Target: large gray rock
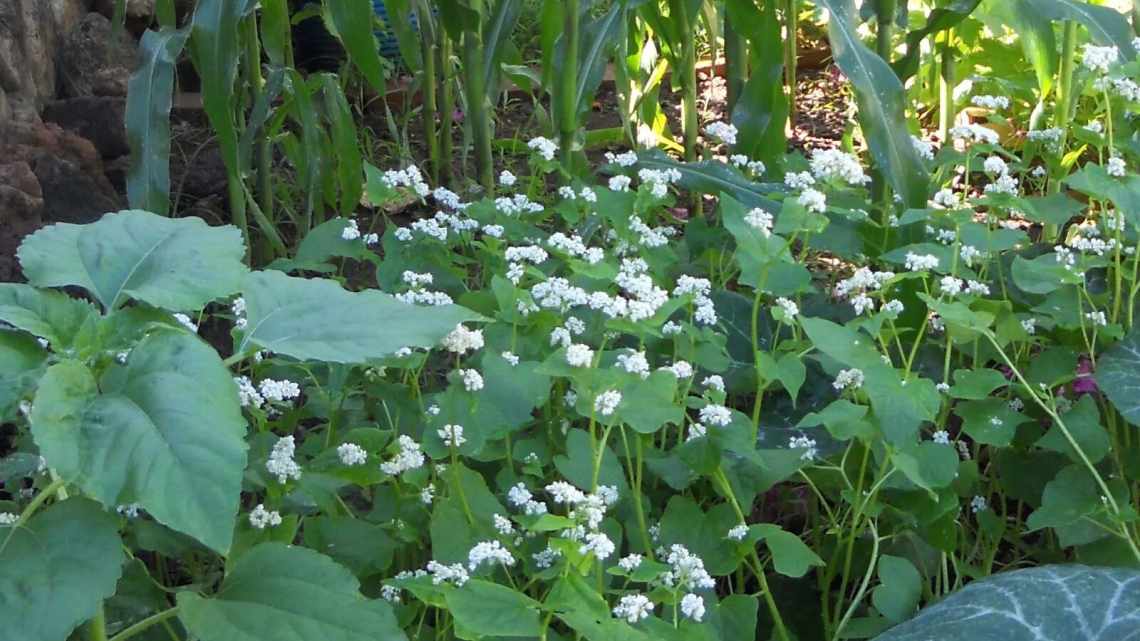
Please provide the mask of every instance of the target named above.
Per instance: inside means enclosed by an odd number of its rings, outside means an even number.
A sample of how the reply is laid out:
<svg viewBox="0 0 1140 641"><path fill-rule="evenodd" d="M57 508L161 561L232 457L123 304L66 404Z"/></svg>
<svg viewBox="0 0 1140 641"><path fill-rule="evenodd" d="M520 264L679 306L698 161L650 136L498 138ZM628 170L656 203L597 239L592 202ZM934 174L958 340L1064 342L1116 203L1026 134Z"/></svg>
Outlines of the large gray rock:
<svg viewBox="0 0 1140 641"><path fill-rule="evenodd" d="M126 31L113 29L110 21L101 14L92 12L87 14L65 37L57 55L57 71L61 98L71 98L93 96L126 96L129 78L135 62L135 44Z"/></svg>
<svg viewBox="0 0 1140 641"><path fill-rule="evenodd" d="M102 158L110 160L130 153L125 127L125 98L112 96L89 96L49 102L41 115L44 121L57 123L63 128L91 141Z"/></svg>
<svg viewBox="0 0 1140 641"><path fill-rule="evenodd" d="M0 129L8 118L30 119L47 102L55 97L57 83L55 53L64 36L74 28L89 9L90 0L0 0L0 96L0 115L7 116L0 120Z"/></svg>

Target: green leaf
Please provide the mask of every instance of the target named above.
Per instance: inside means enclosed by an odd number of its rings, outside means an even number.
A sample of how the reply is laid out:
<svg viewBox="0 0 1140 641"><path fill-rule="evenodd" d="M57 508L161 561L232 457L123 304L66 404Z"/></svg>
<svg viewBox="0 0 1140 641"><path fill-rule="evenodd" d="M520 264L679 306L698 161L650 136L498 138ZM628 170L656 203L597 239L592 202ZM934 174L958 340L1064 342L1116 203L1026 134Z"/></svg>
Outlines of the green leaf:
<svg viewBox="0 0 1140 641"><path fill-rule="evenodd" d="M13 419L19 403L36 385L45 366L48 354L33 337L21 332L0 330L0 421L7 421Z"/></svg>
<svg viewBox="0 0 1140 641"><path fill-rule="evenodd" d="M678 380L671 372L655 371L645 380L637 380L622 388L622 401L616 413L618 417L636 431L645 434L655 433L667 424L679 424L683 422L683 410L674 400Z"/></svg>
<svg viewBox="0 0 1140 641"><path fill-rule="evenodd" d="M78 625L94 616L102 602L115 592L123 561L122 543L118 535L118 519L102 510L97 503L81 498L72 498L53 505L39 512L22 527L0 526L0 619L5 641L64 641Z"/></svg>
<svg viewBox="0 0 1140 641"><path fill-rule="evenodd" d="M387 532L385 526L369 522L361 518L329 516L319 516L305 519L304 542L307 547L321 552L348 568L355 574L362 577L376 574L388 569L391 564L396 545Z"/></svg>
<svg viewBox="0 0 1140 641"><path fill-rule="evenodd" d="M878 561L878 576L881 584L875 588L872 594L872 602L877 610L895 624L911 617L918 606L922 591L922 580L918 571L908 559L884 554Z"/></svg>
<svg viewBox="0 0 1140 641"><path fill-rule="evenodd" d="M954 411L963 419L963 430L974 440L983 444L1005 447L1011 443L1016 433L1017 426L1026 421L1026 417L1010 408L1008 402L999 398L985 398L957 404Z"/></svg>
<svg viewBox="0 0 1140 641"><path fill-rule="evenodd" d="M434 347L460 323L483 318L470 310L454 305L424 307L406 304L384 293L374 290L348 292L333 280L294 278L278 272L250 272L242 289L246 302L248 328L239 347L243 352L254 346L299 359L343 363L362 363L391 355L402 347ZM336 321L330 321L329 312L335 309Z"/></svg>
<svg viewBox="0 0 1140 641"><path fill-rule="evenodd" d="M540 634L539 603L524 594L502 585L479 579L472 579L462 587L447 592L446 599L449 611L455 618L458 637L465 639L476 639L484 637L534 637Z"/></svg>
<svg viewBox="0 0 1140 641"><path fill-rule="evenodd" d="M1006 386L1009 382L1001 372L993 369L978 369L974 370L954 370L954 384L948 392L953 398L978 400L988 398L996 389Z"/></svg>
<svg viewBox="0 0 1140 641"><path fill-rule="evenodd" d="M677 184L686 190L710 194L722 193L730 196L749 209L759 207L769 212L779 211L780 205L766 195L784 190L780 185L753 182L743 177L740 172L719 161L704 161L689 163L674 160L662 151L654 149L640 153L636 167L661 170L674 169L680 173L681 177Z"/></svg>
<svg viewBox="0 0 1140 641"><path fill-rule="evenodd" d="M175 66L190 34L189 28L174 30L146 31L139 42L138 65L129 81L125 115L126 134L131 151L131 160L126 179L128 201L132 207L166 215L170 207L170 113L173 96Z"/></svg>
<svg viewBox="0 0 1140 641"><path fill-rule="evenodd" d="M765 2L760 10L752 0L730 0L726 2L727 18L751 44L750 66L751 73L731 114L732 123L739 129L734 152L773 163L784 152L785 142L784 127L788 111L788 101L783 88L784 63L779 20L776 13L776 2Z"/></svg>
<svg viewBox="0 0 1140 641"><path fill-rule="evenodd" d="M407 641L386 601L363 598L359 591L359 584L349 571L323 555L309 549L276 543L263 543L241 557L227 575L218 593L209 599L189 591L178 592L179 618L193 636L205 641L255 641L271 638L290 639L298 641Z"/></svg>
<svg viewBox="0 0 1140 641"><path fill-rule="evenodd" d="M157 521L192 536L223 555L230 545L246 459L245 426L232 377L212 348L191 335L176 331L162 331L152 334L131 351L126 367L113 366L97 386L93 373L78 361L63 361L48 369L40 385L31 413L32 434L51 468L108 507L139 502Z"/></svg>
<svg viewBox="0 0 1140 641"><path fill-rule="evenodd" d="M1102 46L1114 46L1118 48L1122 60L1132 60L1137 54L1131 43L1135 34L1124 15L1112 8L1094 5L1078 0L1024 0L1032 10L1052 21L1072 20L1083 24L1087 29L1093 41Z"/></svg>
<svg viewBox="0 0 1140 641"><path fill-rule="evenodd" d="M230 183L241 180L237 127L234 118L234 86L241 57L239 31L242 20L258 6L255 0L199 0L194 11L189 47L196 71L201 79L202 104L218 141Z"/></svg>
<svg viewBox="0 0 1140 641"><path fill-rule="evenodd" d="M1047 196L1033 196L1020 199L1021 209L1029 219L1037 222L1059 226L1063 225L1085 210L1085 205L1078 201L1062 193L1058 193Z"/></svg>
<svg viewBox="0 0 1140 641"><path fill-rule="evenodd" d="M1101 355L1097 361L1096 381L1099 389L1106 394L1115 407L1126 420L1134 425L1140 425L1140 328L1134 328L1124 339Z"/></svg>
<svg viewBox="0 0 1140 641"><path fill-rule="evenodd" d="M374 11L371 3L367 0L326 0L323 5L325 24L331 27L329 31L339 38L349 58L372 88L382 95L386 92L382 62L373 29Z"/></svg>
<svg viewBox="0 0 1140 641"><path fill-rule="evenodd" d="M1030 515L1026 523L1029 532L1045 528L1054 528L1059 534L1071 532L1074 527L1103 508L1094 479L1084 465L1074 464L1062 469L1046 486L1042 495L1041 506ZM1069 546L1073 542L1063 541L1064 546Z"/></svg>
<svg viewBox="0 0 1140 641"><path fill-rule="evenodd" d="M84 325L97 313L92 304L71 298L59 292L39 290L26 284L4 283L0 285L0 320L40 338L46 339L57 352L71 347L76 336Z"/></svg>
<svg viewBox="0 0 1140 641"><path fill-rule="evenodd" d="M791 578L799 578L805 575L812 566L824 566L823 560L796 535L781 528L777 525L767 523L750 525L746 540L752 542L764 541L772 556L773 566L778 573Z"/></svg>
<svg viewBox="0 0 1140 641"><path fill-rule="evenodd" d="M1067 284L1082 284L1081 276L1074 269L1066 269L1064 264L1056 259L1056 254L1048 253L1028 261L1020 256L1015 257L1012 266L1012 278L1018 288L1025 292L1035 294L1047 294Z"/></svg>
<svg viewBox="0 0 1140 641"><path fill-rule="evenodd" d="M905 81L915 75L919 69L921 53L921 43L931 34L951 29L970 16L982 0L952 0L942 6L937 6L929 12L925 24L922 28L910 31L906 35L906 53L892 64L894 71L901 80ZM906 13L904 8L900 13Z"/></svg>
<svg viewBox="0 0 1140 641"><path fill-rule="evenodd" d="M171 311L197 310L209 302L236 292L246 268L243 264L244 248L239 230L232 226L211 227L196 217L169 219L145 211L130 210L106 215L97 222L85 225L61 223L46 227L25 238L17 252L25 274L31 284L42 287L77 285L89 291L110 311L132 298Z"/></svg>
<svg viewBox="0 0 1140 641"><path fill-rule="evenodd" d="M887 63L861 43L855 27L853 0L819 0L819 4L830 10L829 37L835 62L852 83L855 93L860 123L872 154L879 169L906 204L912 207L925 207L928 196L928 176L911 140L905 113L907 103L904 88Z"/></svg>
<svg viewBox="0 0 1140 641"><path fill-rule="evenodd" d="M739 522L730 505L723 503L716 505L706 512L691 498L675 494L670 499L660 520L661 540L666 546L676 543L681 544L702 558L709 572L718 576L731 572L737 566L737 559L734 553L735 542L731 542L726 538L727 532Z"/></svg>
<svg viewBox="0 0 1140 641"><path fill-rule="evenodd" d="M1134 636L1140 621L1140 570L1096 568L1079 565L1051 565L1002 573L977 581L924 609L918 615L878 636L874 641L920 641L962 639L974 641L1011 641L1015 639L1069 639L1085 641L1118 641Z"/></svg>
<svg viewBox="0 0 1140 641"><path fill-rule="evenodd" d="M895 444L908 444L913 442L922 423L933 420L941 405L941 401L932 381L922 378L912 378L904 385L895 369L883 363L871 337L824 319L803 317L800 324L817 349L848 367L862 370L865 379L863 389L870 398L873 409L888 440Z"/></svg>
<svg viewBox="0 0 1140 641"><path fill-rule="evenodd" d="M360 149L359 138L352 111L340 85L340 79L334 74L320 74L322 93L325 115L329 123L329 132L335 153L336 167L335 175L340 197L339 202L339 212L345 216L351 216L359 206L363 190L363 162Z"/></svg>
<svg viewBox="0 0 1140 641"><path fill-rule="evenodd" d="M1073 439L1093 464L1097 463L1107 455L1112 447L1108 433L1100 422L1099 410L1092 395L1084 395L1070 410L1060 416ZM1038 446L1065 454L1073 461L1081 462L1081 457L1074 449L1058 425L1054 425L1037 443Z"/></svg>
<svg viewBox="0 0 1140 641"><path fill-rule="evenodd" d="M560 35L557 41L552 66L555 78L559 78L565 73L577 73L575 86L576 92L572 102L576 113L571 115L576 122L589 110L593 96L604 77L606 67L615 48L624 36L626 25L627 2L618 2L592 20L580 15L580 38L577 61L568 61L565 54L566 40ZM555 81L550 85L551 103L554 107L555 122L563 122L567 116L563 112L565 102L561 96L562 82Z"/></svg>
<svg viewBox="0 0 1140 641"><path fill-rule="evenodd" d="M1054 31L1054 22L1030 6L1026 0L987 0L986 10L996 14L1018 35L1018 40L1023 50L1025 57L1033 66L1042 99L1050 94L1056 77L1059 63L1058 48Z"/></svg>

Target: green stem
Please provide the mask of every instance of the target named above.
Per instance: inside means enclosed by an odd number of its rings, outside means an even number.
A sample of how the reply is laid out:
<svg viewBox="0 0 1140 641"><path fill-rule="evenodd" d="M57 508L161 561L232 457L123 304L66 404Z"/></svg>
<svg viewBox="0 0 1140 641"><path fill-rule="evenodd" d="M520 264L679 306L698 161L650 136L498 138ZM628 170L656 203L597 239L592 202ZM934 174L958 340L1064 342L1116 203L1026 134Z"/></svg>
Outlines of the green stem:
<svg viewBox="0 0 1140 641"><path fill-rule="evenodd" d="M784 0L784 13L786 33L784 39L784 76L787 89L788 107L788 126L794 125L796 116L797 71L798 59L798 26L799 0Z"/></svg>
<svg viewBox="0 0 1140 641"><path fill-rule="evenodd" d="M950 140L949 133L953 125L955 113L954 95L955 71L955 64L953 43L954 29L947 29L944 33L944 40L940 47L939 70L939 123L940 141L945 145Z"/></svg>
<svg viewBox="0 0 1140 641"><path fill-rule="evenodd" d="M578 66L580 43L580 0L565 0L563 5L564 31L562 35L565 45L562 77L557 80L560 85L559 105L560 109L559 130L559 141L561 158L564 170L568 176L573 175L574 157L574 149L578 128L577 116Z"/></svg>
<svg viewBox="0 0 1140 641"><path fill-rule="evenodd" d="M490 115L487 108L487 91L484 65L478 62L484 60L484 48L480 26L476 25L463 32L464 59L472 63L463 65L466 79L465 90L467 97L468 120L471 128L478 182L483 188L487 197L494 196L495 186L493 164Z"/></svg>
<svg viewBox="0 0 1140 641"><path fill-rule="evenodd" d="M157 624L165 622L178 614L178 606L175 606L152 615L128 627L111 637L110 641L124 641Z"/></svg>
<svg viewBox="0 0 1140 641"><path fill-rule="evenodd" d="M864 597L869 586L870 580L874 573L877 562L880 541L877 529L874 520L869 520L873 538L872 541L872 551L870 560L859 589L847 610L837 626L832 638L837 641L841 638L842 631L853 615L858 606Z"/></svg>
<svg viewBox="0 0 1140 641"><path fill-rule="evenodd" d="M727 95L727 104L726 111L730 121L733 110L739 99L748 74L748 47L746 38L735 29L734 21L730 19L731 15L726 15L724 29Z"/></svg>
<svg viewBox="0 0 1140 641"><path fill-rule="evenodd" d="M417 4L416 9L420 26L421 54L423 65L421 72L422 102L422 117L430 164L429 171L433 184L438 184L440 176L440 160L439 137L436 124L437 118L437 94L436 45L431 12L425 1L421 0Z"/></svg>
<svg viewBox="0 0 1140 641"><path fill-rule="evenodd" d="M451 70L452 42L445 30L439 28L438 66L440 85L440 106L441 111L439 132L440 140L440 158L441 162L439 179L441 185L446 186L451 183L451 159L453 155L453 129L455 101L451 80Z"/></svg>
<svg viewBox="0 0 1140 641"><path fill-rule="evenodd" d="M272 187L272 149L263 124L255 134L256 180L256 194L261 212L269 219L273 219L274 201ZM265 87L261 66L261 48L256 13L252 13L247 20L245 40L249 97L249 103L254 106Z"/></svg>
<svg viewBox="0 0 1140 641"><path fill-rule="evenodd" d="M88 635L89 641L107 641L105 610L104 605L101 601L97 607L95 614L88 623Z"/></svg>
<svg viewBox="0 0 1140 641"><path fill-rule="evenodd" d="M684 156L686 161L691 162L697 160L696 147L699 125L697 110L696 45L691 18L687 8L688 3L682 0L671 0L670 5L671 17L679 21L681 33L688 36L680 43L681 53L678 72L681 78L682 90Z"/></svg>

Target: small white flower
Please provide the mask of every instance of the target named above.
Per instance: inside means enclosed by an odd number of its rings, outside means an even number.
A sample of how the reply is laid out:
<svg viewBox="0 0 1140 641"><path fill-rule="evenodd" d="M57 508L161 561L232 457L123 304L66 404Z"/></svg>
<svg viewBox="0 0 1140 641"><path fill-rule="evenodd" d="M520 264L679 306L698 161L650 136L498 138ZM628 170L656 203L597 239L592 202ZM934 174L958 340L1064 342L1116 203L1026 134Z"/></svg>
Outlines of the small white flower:
<svg viewBox="0 0 1140 641"><path fill-rule="evenodd" d="M847 389L857 389L863 386L864 380L864 375L862 371L858 369L853 368L841 370L836 377L833 383L833 388L839 391Z"/></svg>
<svg viewBox="0 0 1140 641"><path fill-rule="evenodd" d="M726 535L727 539L738 542L743 541L748 532L748 526L744 524L739 524L729 529Z"/></svg>
<svg viewBox="0 0 1140 641"><path fill-rule="evenodd" d="M15 525L19 520L19 515L11 512L0 512L0 526L8 526Z"/></svg>
<svg viewBox="0 0 1140 641"><path fill-rule="evenodd" d="M287 400L292 400L300 396L301 391L299 385L289 380L282 380L278 381L270 379L264 379L259 384L259 390L261 395L266 401L283 402Z"/></svg>
<svg viewBox="0 0 1140 641"><path fill-rule="evenodd" d="M258 504L249 515L249 521L252 527L259 529L264 529L267 527L274 527L282 523L282 518L279 512L267 510L263 504Z"/></svg>
<svg viewBox="0 0 1140 641"><path fill-rule="evenodd" d="M445 445L449 447L460 447L467 441L463 435L464 430L461 425L453 424L446 424L436 432Z"/></svg>
<svg viewBox="0 0 1140 641"><path fill-rule="evenodd" d="M805 207L809 212L822 213L826 211L826 197L823 192L811 188L807 188L797 197L797 202Z"/></svg>
<svg viewBox="0 0 1140 641"><path fill-rule="evenodd" d="M474 369L460 369L458 372L465 389L469 392L478 392L484 388L484 380L480 373Z"/></svg>
<svg viewBox="0 0 1140 641"><path fill-rule="evenodd" d="M905 257L905 267L910 271L925 271L937 269L939 265L939 260L937 256L928 254L924 255L916 254L912 252L908 252Z"/></svg>
<svg viewBox="0 0 1140 641"><path fill-rule="evenodd" d="M760 208L754 208L745 215L744 220L748 225L760 231L763 236L768 237L771 233L773 226L774 220L772 215Z"/></svg>
<svg viewBox="0 0 1140 641"><path fill-rule="evenodd" d="M434 483L430 483L422 489L420 493L420 499L423 504L427 505L431 505L434 501L436 489Z"/></svg>
<svg viewBox="0 0 1140 641"><path fill-rule="evenodd" d="M573 367L590 367L594 356L594 350L583 344L571 344L566 350L566 362Z"/></svg>
<svg viewBox="0 0 1140 641"><path fill-rule="evenodd" d="M1090 44L1086 44L1083 50L1082 65L1092 71L1102 74L1107 74L1110 68L1118 62L1120 57L1118 48L1114 46L1097 46Z"/></svg>
<svg viewBox="0 0 1140 641"><path fill-rule="evenodd" d="M939 430L934 432L932 436L932 441L939 444L950 445L950 435L948 431L944 430Z"/></svg>
<svg viewBox="0 0 1140 641"><path fill-rule="evenodd" d="M995 176L999 176L1008 173L1008 167L1005 161L999 156L993 155L986 158L983 164L983 170L987 173Z"/></svg>
<svg viewBox="0 0 1140 641"><path fill-rule="evenodd" d="M1124 177L1126 174L1126 164L1123 158L1117 156L1113 156L1108 161L1106 168L1108 175L1115 177Z"/></svg>
<svg viewBox="0 0 1140 641"><path fill-rule="evenodd" d="M609 189L616 192L624 192L629 190L632 180L629 176L621 175L617 175L609 178L608 185Z"/></svg>
<svg viewBox="0 0 1140 641"><path fill-rule="evenodd" d="M805 436L796 436L789 439L788 445L789 449L805 449L800 458L803 460L811 460L815 459L818 453L817 444L815 440Z"/></svg>
<svg viewBox="0 0 1140 641"><path fill-rule="evenodd" d="M639 567L643 560L643 556L639 554L629 554L618 561L618 566L627 573L631 573Z"/></svg>
<svg viewBox="0 0 1140 641"><path fill-rule="evenodd" d="M986 498L982 496L974 496L971 501L971 509L974 514L987 510L988 508L988 502Z"/></svg>
<svg viewBox="0 0 1140 641"><path fill-rule="evenodd" d="M594 407L595 411L602 416L610 416L616 410L622 399L622 394L616 390L608 390L599 395L595 400Z"/></svg>
<svg viewBox="0 0 1140 641"><path fill-rule="evenodd" d="M503 536L511 536L514 532L514 527L512 522L507 518L500 514L492 514L493 526L498 533Z"/></svg>
<svg viewBox="0 0 1140 641"><path fill-rule="evenodd" d="M738 131L736 127L730 123L722 122L713 122L706 127L705 133L712 137L720 140L729 146L737 144L737 139Z"/></svg>
<svg viewBox="0 0 1140 641"><path fill-rule="evenodd" d="M1107 326L1107 319L1104 311L1097 311L1089 312L1085 314L1085 318L1092 322L1094 326Z"/></svg>
<svg viewBox="0 0 1140 641"><path fill-rule="evenodd" d="M776 299L777 306L782 310L785 321L792 321L799 313L799 308L795 301L782 297Z"/></svg>
<svg viewBox="0 0 1140 641"><path fill-rule="evenodd" d="M1001 110L1008 109L1010 105L1009 99L1004 96L978 95L973 97L971 101L974 106L996 110Z"/></svg>
<svg viewBox="0 0 1140 641"><path fill-rule="evenodd" d="M516 366L519 364L520 360L518 356L512 352L508 351L504 351L501 355L502 358L512 366Z"/></svg>
<svg viewBox="0 0 1140 641"><path fill-rule="evenodd" d="M723 378L719 375L712 374L704 379L701 384L704 386L723 393L725 390L725 384Z"/></svg>
<svg viewBox="0 0 1140 641"><path fill-rule="evenodd" d="M700 410L699 415L702 422L712 425L724 427L730 424L732 420L731 410L724 405L708 404Z"/></svg>
<svg viewBox="0 0 1140 641"><path fill-rule="evenodd" d="M697 622L701 621L705 613L705 605L702 597L692 593L688 593L681 599L681 610L683 615Z"/></svg>
<svg viewBox="0 0 1140 641"><path fill-rule="evenodd" d="M622 596L618 605L613 608L613 613L616 617L624 619L630 624L634 624L648 617L654 609L654 605L647 596L640 594L630 594Z"/></svg>
<svg viewBox="0 0 1140 641"><path fill-rule="evenodd" d="M180 313L175 313L173 316L175 320L191 332L196 333L198 330L198 326L191 319L188 315ZM39 339L43 348L48 348L45 340Z"/></svg>
<svg viewBox="0 0 1140 641"><path fill-rule="evenodd" d="M362 465L367 461L368 455L366 451L358 445L353 443L344 443L337 447L337 454L342 464L346 466L353 466Z"/></svg>
<svg viewBox="0 0 1140 641"><path fill-rule="evenodd" d="M342 231L341 238L344 240L350 241L358 239L361 237L361 233L355 220L349 219L348 223Z"/></svg>
<svg viewBox="0 0 1140 641"><path fill-rule="evenodd" d="M474 351L480 349L484 346L484 339L482 330L469 330L464 326L460 324L440 342L447 351L458 354L463 354L469 351Z"/></svg>
<svg viewBox="0 0 1140 641"><path fill-rule="evenodd" d="M278 482L284 484L290 479L299 480L302 473L300 466L294 461L295 445L293 436L280 437L274 446L266 463L266 468L269 473L277 478Z"/></svg>
<svg viewBox="0 0 1140 641"><path fill-rule="evenodd" d="M516 560L510 552L501 545L500 541L485 541L477 544L469 551L468 560L468 568L473 571L485 562L498 563L507 566L513 566Z"/></svg>
<svg viewBox="0 0 1140 641"><path fill-rule="evenodd" d="M499 182L502 186L507 187L511 187L515 185L517 181L517 179L515 175L509 171L503 170L499 175Z"/></svg>
<svg viewBox="0 0 1140 641"><path fill-rule="evenodd" d="M615 550L615 546L605 533L597 532L586 534L585 543L580 546L579 550L579 554L585 555L592 552L599 561L606 560Z"/></svg>

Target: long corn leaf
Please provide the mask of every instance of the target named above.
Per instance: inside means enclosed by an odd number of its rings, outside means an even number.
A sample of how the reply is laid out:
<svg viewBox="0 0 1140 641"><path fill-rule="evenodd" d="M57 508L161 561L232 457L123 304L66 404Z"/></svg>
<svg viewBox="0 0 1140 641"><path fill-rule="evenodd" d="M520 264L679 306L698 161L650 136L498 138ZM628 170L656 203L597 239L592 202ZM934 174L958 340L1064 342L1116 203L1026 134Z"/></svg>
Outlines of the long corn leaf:
<svg viewBox="0 0 1140 641"><path fill-rule="evenodd" d="M324 14L326 25L330 26L342 43L351 62L361 73L370 86L377 92L383 94L385 90L383 68L378 45L373 31L374 11L369 0L324 0Z"/></svg>
<svg viewBox="0 0 1140 641"><path fill-rule="evenodd" d="M169 212L170 202L170 121L175 65L189 35L188 29L145 32L139 44L139 66L129 80L125 124L131 152L131 160L126 181L129 202L132 208L145 210L164 215Z"/></svg>
<svg viewBox="0 0 1140 641"><path fill-rule="evenodd" d="M853 22L854 8L851 0L818 0L819 5L830 9L829 37L835 62L853 84L859 112L859 119L874 161L895 190L910 207L922 207L928 201L928 176L914 147L908 130L905 112L906 98L903 86L886 62L860 42Z"/></svg>

